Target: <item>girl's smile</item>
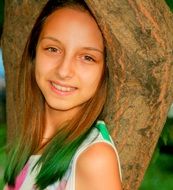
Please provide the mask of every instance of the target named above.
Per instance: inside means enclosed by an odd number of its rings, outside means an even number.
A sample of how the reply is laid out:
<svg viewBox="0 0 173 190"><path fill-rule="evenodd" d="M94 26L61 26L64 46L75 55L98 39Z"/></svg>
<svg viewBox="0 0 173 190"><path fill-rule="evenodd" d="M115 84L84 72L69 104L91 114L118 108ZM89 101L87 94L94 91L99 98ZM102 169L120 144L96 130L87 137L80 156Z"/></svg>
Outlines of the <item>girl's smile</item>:
<svg viewBox="0 0 173 190"><path fill-rule="evenodd" d="M69 95L76 92L77 88L66 84L61 84L58 82L53 82L52 80L51 85L51 87L54 92L59 95L66 96L64 95Z"/></svg>

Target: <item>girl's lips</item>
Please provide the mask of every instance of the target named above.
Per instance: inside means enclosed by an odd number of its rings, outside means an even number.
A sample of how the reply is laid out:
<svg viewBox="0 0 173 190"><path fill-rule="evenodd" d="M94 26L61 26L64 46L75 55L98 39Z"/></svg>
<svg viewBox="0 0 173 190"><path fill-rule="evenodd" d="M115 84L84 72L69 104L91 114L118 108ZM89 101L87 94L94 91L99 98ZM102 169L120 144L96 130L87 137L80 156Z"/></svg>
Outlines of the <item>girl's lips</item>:
<svg viewBox="0 0 173 190"><path fill-rule="evenodd" d="M54 91L59 94L63 95L72 93L73 92L77 89L76 87L72 87L67 85L61 85L54 82L51 82L51 85Z"/></svg>

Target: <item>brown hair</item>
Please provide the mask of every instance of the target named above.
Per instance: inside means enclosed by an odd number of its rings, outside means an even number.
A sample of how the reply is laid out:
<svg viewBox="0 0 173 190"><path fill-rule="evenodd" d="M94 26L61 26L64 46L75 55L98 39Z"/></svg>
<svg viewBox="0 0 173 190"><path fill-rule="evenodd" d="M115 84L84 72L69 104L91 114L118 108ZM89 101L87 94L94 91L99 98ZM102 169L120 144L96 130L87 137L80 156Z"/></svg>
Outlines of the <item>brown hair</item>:
<svg viewBox="0 0 173 190"><path fill-rule="evenodd" d="M35 78L35 61L36 49L39 37L45 21L48 16L58 9L63 7L67 7L76 8L83 11L87 11L92 14L88 8L84 1L74 0L62 1L64 0L49 0L38 17L29 37L25 47L21 62L19 83L18 87L19 95L23 111L19 122L19 129L17 132L16 143L12 149L11 154L14 157L9 161L9 165L6 170L5 179L9 184L13 184L16 177L21 170L28 159L31 155L37 152L40 147L41 142L43 137L44 129L44 98L40 90L37 85ZM59 130L48 144L48 146L53 146L53 142L54 143L59 141L55 139L64 139L60 146L62 149L68 144L74 141L82 136L82 140L85 138L87 133L91 128L98 118L100 119L102 110L105 103L107 92L107 85L108 71L105 63L101 79L96 91L93 97L85 103L81 109L71 121L62 125L60 130ZM42 157L41 161L44 162L44 158L49 154L49 151L44 151ZM76 145L76 149L80 144Z"/></svg>

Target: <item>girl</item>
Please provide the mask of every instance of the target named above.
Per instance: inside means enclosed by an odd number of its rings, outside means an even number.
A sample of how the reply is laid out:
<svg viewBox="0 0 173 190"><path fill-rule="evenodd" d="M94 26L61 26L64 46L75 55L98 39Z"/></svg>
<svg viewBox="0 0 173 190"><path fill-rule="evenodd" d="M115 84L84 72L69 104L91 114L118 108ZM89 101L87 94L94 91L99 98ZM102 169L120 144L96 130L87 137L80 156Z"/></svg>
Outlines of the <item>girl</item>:
<svg viewBox="0 0 173 190"><path fill-rule="evenodd" d="M5 190L31 190L35 189L62 190L121 190L119 162L116 150L106 128L101 115L106 97L108 75L105 60L105 50L102 34L90 11L84 1L78 0L49 0L43 9L32 30L24 51L21 64L20 79L20 98L23 103L23 114L19 123L20 129L16 136L14 145L11 149L8 164L4 176L6 184Z"/></svg>

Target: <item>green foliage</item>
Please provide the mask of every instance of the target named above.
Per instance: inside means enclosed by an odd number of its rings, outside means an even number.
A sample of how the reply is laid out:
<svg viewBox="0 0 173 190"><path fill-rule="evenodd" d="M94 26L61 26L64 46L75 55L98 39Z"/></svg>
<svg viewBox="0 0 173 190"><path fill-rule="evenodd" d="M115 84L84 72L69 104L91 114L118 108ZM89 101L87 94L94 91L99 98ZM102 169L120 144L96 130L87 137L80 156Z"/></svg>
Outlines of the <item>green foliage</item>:
<svg viewBox="0 0 173 190"><path fill-rule="evenodd" d="M165 0L167 4L170 8L170 9L173 13L173 0Z"/></svg>
<svg viewBox="0 0 173 190"><path fill-rule="evenodd" d="M173 118L167 118L167 120L164 127L157 145L153 156L144 178L144 179L139 190L146 190L150 189L155 190L172 190L173 188L173 180L172 182L173 176L173 156L172 154L168 152L167 154L162 152L161 153L161 148L163 149L167 146L171 146L173 149Z"/></svg>
<svg viewBox="0 0 173 190"><path fill-rule="evenodd" d="M153 163L151 163L149 167L139 190L172 190L173 188L173 156L171 155L164 154L160 154L156 161Z"/></svg>
<svg viewBox="0 0 173 190"><path fill-rule="evenodd" d="M0 0L0 27L2 27L4 16L4 0Z"/></svg>
<svg viewBox="0 0 173 190"><path fill-rule="evenodd" d="M163 130L160 137L159 142L162 146L162 144L165 145L172 145L173 147L173 118L168 118L166 122Z"/></svg>
<svg viewBox="0 0 173 190"><path fill-rule="evenodd" d="M6 157L5 150L4 146L5 148L6 138L6 126L5 124L1 124L0 122L0 190L1 188L2 190L4 185L3 180L4 167L6 164Z"/></svg>
<svg viewBox="0 0 173 190"><path fill-rule="evenodd" d="M0 147L3 147L5 145L6 139L6 129L5 131L6 125L4 124L0 124Z"/></svg>

